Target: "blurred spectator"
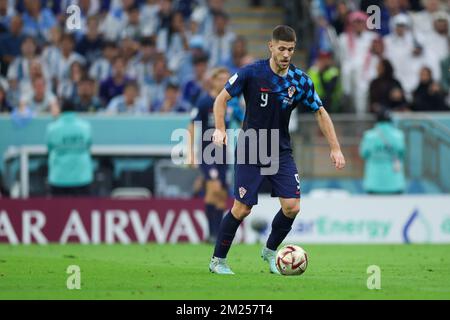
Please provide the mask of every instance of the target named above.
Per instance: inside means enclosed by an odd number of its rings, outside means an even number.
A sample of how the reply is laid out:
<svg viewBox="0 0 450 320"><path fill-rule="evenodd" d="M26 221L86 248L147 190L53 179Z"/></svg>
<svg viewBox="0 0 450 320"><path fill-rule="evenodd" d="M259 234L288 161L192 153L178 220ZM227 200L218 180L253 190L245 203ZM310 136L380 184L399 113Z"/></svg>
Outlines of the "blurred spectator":
<svg viewBox="0 0 450 320"><path fill-rule="evenodd" d="M159 0L159 9L157 17L158 17L157 22L156 34L162 29L166 29L170 28L173 12L173 0Z"/></svg>
<svg viewBox="0 0 450 320"><path fill-rule="evenodd" d="M206 44L203 37L198 35L193 35L189 41L189 49L183 56L177 71L176 76L180 83L185 83L191 79L194 74L194 65L193 63L195 59L200 58L205 56L209 58L205 50Z"/></svg>
<svg viewBox="0 0 450 320"><path fill-rule="evenodd" d="M126 84L130 79L126 75L126 62L123 57L117 56L114 61L112 68L112 75L100 83L99 95L102 100L103 104L108 105L112 98L122 94Z"/></svg>
<svg viewBox="0 0 450 320"><path fill-rule="evenodd" d="M410 29L410 21L408 16L404 14L400 14L392 18L394 28L394 32L388 35L384 38L385 46L385 56L393 65L395 77L400 81L408 99L410 99L412 92L418 84L419 72L421 68L425 63L425 56L423 52L423 46L416 38Z"/></svg>
<svg viewBox="0 0 450 320"><path fill-rule="evenodd" d="M28 35L33 36L39 43L43 43L49 40L50 36L49 32L52 27L54 27L57 22L51 10L41 7L41 2L34 0L24 0L25 10L22 16L24 25L24 32Z"/></svg>
<svg viewBox="0 0 450 320"><path fill-rule="evenodd" d="M214 28L214 14L218 12L224 12L225 8L224 3L226 2L223 0L207 0L207 5L200 5L195 8L191 16L192 24L194 24L193 28L198 31L196 32L203 36L208 37L212 32Z"/></svg>
<svg viewBox="0 0 450 320"><path fill-rule="evenodd" d="M202 91L204 83L203 84L204 79L207 69L208 62L208 58L205 54L204 56L195 57L193 62L194 66L194 73L188 81L182 85L182 98L183 102L189 104L189 110L194 106Z"/></svg>
<svg viewBox="0 0 450 320"><path fill-rule="evenodd" d="M1 62L0 69L2 75L6 75L6 73L10 64L16 57L20 55L21 51L21 45L25 37L22 31L22 18L18 15L11 17L10 23L10 28L8 32L2 33L0 35L0 54Z"/></svg>
<svg viewBox="0 0 450 320"><path fill-rule="evenodd" d="M103 44L103 39L98 29L99 28L98 17L96 16L90 16L87 20L87 33L84 35L82 37L76 46L76 52L84 56L89 66L98 58L101 56Z"/></svg>
<svg viewBox="0 0 450 320"><path fill-rule="evenodd" d="M129 20L129 16L130 10L135 6L135 0L122 0L122 5L120 6L112 7L106 17L103 21L100 26L100 30L101 32L107 40L114 41L118 40L122 33L126 28Z"/></svg>
<svg viewBox="0 0 450 320"><path fill-rule="evenodd" d="M440 10L440 0L425 0L423 1L425 9L412 15L413 24L415 32L425 37L433 31L433 19L434 21L433 15Z"/></svg>
<svg viewBox="0 0 450 320"><path fill-rule="evenodd" d="M341 98L342 91L341 90L339 69L335 65L331 52L321 52L315 64L307 72L314 84L317 94L321 97L323 104L328 111L333 113L342 111Z"/></svg>
<svg viewBox="0 0 450 320"><path fill-rule="evenodd" d="M206 37L206 41L210 56L210 67L222 66L226 64L231 58L231 52L232 45L236 37L235 33L228 29L229 17L225 12L214 12L214 24L213 33Z"/></svg>
<svg viewBox="0 0 450 320"><path fill-rule="evenodd" d="M119 51L116 43L111 41L103 42L102 52L102 56L96 59L89 69L89 76L97 81L103 81L112 75L112 66L113 62L118 55Z"/></svg>
<svg viewBox="0 0 450 320"><path fill-rule="evenodd" d="M143 36L150 36L155 35L158 27L159 2L161 0L146 0L145 4L141 7L140 22L140 26Z"/></svg>
<svg viewBox="0 0 450 320"><path fill-rule="evenodd" d="M45 80L46 86L49 90L53 92L51 81L47 69L48 67L39 58L35 58L30 61L29 66L29 78L25 79L20 82L19 87L20 95L22 96L28 93L33 90L33 83L34 79L43 77L42 78Z"/></svg>
<svg viewBox="0 0 450 320"><path fill-rule="evenodd" d="M57 116L60 111L58 103L56 97L47 87L45 79L42 77L38 77L33 80L32 84L33 86L33 90L24 95L21 99L19 107L19 112L23 114L27 113L29 111L33 114L51 113L53 116Z"/></svg>
<svg viewBox="0 0 450 320"><path fill-rule="evenodd" d="M149 112L149 108L145 104L143 100L139 96L139 88L138 84L134 81L129 81L126 85L124 89L124 93L112 99L107 107L106 112L109 114L127 113L128 114L144 114Z"/></svg>
<svg viewBox="0 0 450 320"><path fill-rule="evenodd" d="M153 37L145 37L140 40L140 49L137 55L129 64L129 69L127 73L137 80L141 84L146 83L150 83L153 79L153 62L155 58L156 52L156 48L155 41Z"/></svg>
<svg viewBox="0 0 450 320"><path fill-rule="evenodd" d="M175 7L176 11L180 11L185 19L189 19L193 11L194 7L195 7L199 4L197 3L203 1L204 0L178 0Z"/></svg>
<svg viewBox="0 0 450 320"><path fill-rule="evenodd" d="M245 37L241 36L237 36L232 45L231 54L231 58L225 63L225 67L227 67L231 75L235 73L244 66L253 62L254 58L248 54L247 47L247 41Z"/></svg>
<svg viewBox="0 0 450 320"><path fill-rule="evenodd" d="M49 124L47 128L46 137L46 142L48 150L48 179L51 189L52 196L65 196L69 197L86 196L90 194L89 187L93 180L93 165L90 150L92 142L92 132L90 124L86 121L78 117L74 111L74 104L69 100L64 100L62 104L62 114L56 121Z"/></svg>
<svg viewBox="0 0 450 320"><path fill-rule="evenodd" d="M42 52L41 57L42 61L44 62L46 66L49 66L49 71L51 80L54 87L56 87L58 82L56 68L54 64L59 58L61 54L61 48L62 31L59 25L56 25L50 29L50 41L46 45Z"/></svg>
<svg viewBox="0 0 450 320"><path fill-rule="evenodd" d="M61 49L49 66L51 67L51 74L60 82L70 78L70 67L74 62L78 62L84 66L86 62L85 58L79 54L74 51L75 41L73 35L69 34L63 34L61 41Z"/></svg>
<svg viewBox="0 0 450 320"><path fill-rule="evenodd" d="M30 83L30 62L37 57L36 52L37 52L37 48L35 40L31 36L26 36L21 45L21 55L15 58L8 68L7 77L9 84L10 89L8 95L10 97L10 101L15 105L18 103L20 94L20 85L26 82Z"/></svg>
<svg viewBox="0 0 450 320"><path fill-rule="evenodd" d="M127 72L127 76L130 69L132 63L139 50L139 43L129 37L124 37L120 42L119 54L125 60Z"/></svg>
<svg viewBox="0 0 450 320"><path fill-rule="evenodd" d="M335 14L332 18L331 22L336 31L337 35L339 35L344 32L347 25L348 18L350 13L350 9L345 1L337 1L336 6L336 10Z"/></svg>
<svg viewBox="0 0 450 320"><path fill-rule="evenodd" d="M349 17L350 29L339 36L339 56L341 68L343 93L350 98L353 107L358 114L367 112L367 82L364 82L365 73L367 66L367 59L370 55L370 49L375 38L377 38L377 34L366 30L366 25L367 15L361 11L351 12Z"/></svg>
<svg viewBox="0 0 450 320"><path fill-rule="evenodd" d="M161 29L158 33L157 42L157 50L165 54L167 59L168 67L170 71L175 72L177 71L184 56L189 48L189 40L190 34L186 30L184 23L184 19L181 12L175 12L172 16L170 27Z"/></svg>
<svg viewBox="0 0 450 320"><path fill-rule="evenodd" d="M378 63L378 77L370 83L369 94L369 112L377 113L384 109L402 111L407 109L407 104L402 87L402 86L398 80L394 78L392 65L388 60L384 59Z"/></svg>
<svg viewBox="0 0 450 320"><path fill-rule="evenodd" d="M10 23L12 18L15 14L15 11L13 7L9 5L8 0L0 0L0 33L5 32L10 28Z"/></svg>
<svg viewBox="0 0 450 320"><path fill-rule="evenodd" d="M447 13L443 11L438 11L433 16L434 21L433 25L434 27L432 31L424 37L422 41L423 43L426 56L426 63L431 69L435 79L441 79L441 75L440 62L447 57L449 53L448 44L450 34L449 33L449 17Z"/></svg>
<svg viewBox="0 0 450 320"><path fill-rule="evenodd" d="M26 36L21 44L21 55L15 58L11 64L8 69L7 77L10 82L19 82L23 79L29 77L29 62L36 57L37 49L36 43L32 37ZM13 84L12 87L16 87Z"/></svg>
<svg viewBox="0 0 450 320"><path fill-rule="evenodd" d="M164 100L164 95L168 84L170 79L170 74L167 68L166 61L163 55L158 55L155 59L153 71L153 81L149 83L145 83L141 88L141 96L144 98L146 105L149 105L151 109L154 104L157 104Z"/></svg>
<svg viewBox="0 0 450 320"><path fill-rule="evenodd" d="M163 101L159 101L152 106L152 112L161 112L165 113L176 112L185 112L189 111L189 106L182 102L180 91L178 84L172 82L167 85Z"/></svg>
<svg viewBox="0 0 450 320"><path fill-rule="evenodd" d="M338 35L342 33L347 25L348 17L350 10L349 5L346 1L328 0L312 0L310 10L310 14L312 17L314 24L313 43L309 53L308 66L311 66L317 59L319 52L324 51L330 51L338 45L336 43Z"/></svg>
<svg viewBox="0 0 450 320"><path fill-rule="evenodd" d="M324 51L332 51L334 47L336 47L337 38L337 34L335 30L328 22L323 16L318 16L316 20L316 24L314 32L314 39L309 54L308 65L312 65L318 58L319 52Z"/></svg>
<svg viewBox="0 0 450 320"><path fill-rule="evenodd" d="M404 193L406 184L404 171L405 141L403 132L395 127L392 123L388 112L381 109L377 116L377 122L374 128L365 132L360 145L360 155L365 161L364 178L363 185L364 189L367 193L378 194L395 194Z"/></svg>
<svg viewBox="0 0 450 320"><path fill-rule="evenodd" d="M378 77L378 66L380 61L384 58L384 54L385 50L384 43L382 38L375 38L372 43L369 54L366 58L365 67L363 71L362 78L365 83L367 92L368 92L371 81Z"/></svg>
<svg viewBox="0 0 450 320"><path fill-rule="evenodd" d="M445 93L441 88L438 82L434 81L431 69L427 67L423 67L420 72L420 81L419 85L416 89L413 94L413 102L411 108L414 111L449 111L449 108L446 106L445 99L446 98Z"/></svg>
<svg viewBox="0 0 450 320"><path fill-rule="evenodd" d="M77 88L77 94L73 101L75 106L75 111L80 112L96 112L100 111L103 107L100 100L96 94L96 84L94 79L86 77L83 77L79 82Z"/></svg>
<svg viewBox="0 0 450 320"><path fill-rule="evenodd" d="M65 79L60 82L58 88L58 97L65 99L75 99L77 95L77 88L81 80L84 76L84 69L82 64L75 60L70 67L70 75L69 79Z"/></svg>
<svg viewBox="0 0 450 320"><path fill-rule="evenodd" d="M9 102L7 98L7 88L0 84L0 113L7 113L11 112L13 108L11 104Z"/></svg>
<svg viewBox="0 0 450 320"><path fill-rule="evenodd" d="M128 19L127 23L125 27L121 32L120 36L123 38L126 37L138 41L143 35L141 27L140 12L139 8L137 4L134 5L129 8L128 13Z"/></svg>

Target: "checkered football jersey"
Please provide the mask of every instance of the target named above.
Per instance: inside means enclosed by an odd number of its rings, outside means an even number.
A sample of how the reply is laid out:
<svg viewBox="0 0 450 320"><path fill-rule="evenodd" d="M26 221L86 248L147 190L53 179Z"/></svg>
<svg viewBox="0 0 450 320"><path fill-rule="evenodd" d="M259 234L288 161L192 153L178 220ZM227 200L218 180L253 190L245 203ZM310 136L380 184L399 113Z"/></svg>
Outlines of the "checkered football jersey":
<svg viewBox="0 0 450 320"><path fill-rule="evenodd" d="M322 103L314 88L312 80L302 71L291 64L286 76L282 77L274 73L270 67L270 61L268 59L258 61L242 68L229 79L225 86L228 93L233 97L243 94L246 106L246 109L243 126L244 131L251 128L256 130L261 129L265 129L269 130L275 129L279 129L279 151L281 156L284 152L291 152L290 139L288 128L291 113L294 108L306 108L312 112L316 112L322 105Z"/></svg>

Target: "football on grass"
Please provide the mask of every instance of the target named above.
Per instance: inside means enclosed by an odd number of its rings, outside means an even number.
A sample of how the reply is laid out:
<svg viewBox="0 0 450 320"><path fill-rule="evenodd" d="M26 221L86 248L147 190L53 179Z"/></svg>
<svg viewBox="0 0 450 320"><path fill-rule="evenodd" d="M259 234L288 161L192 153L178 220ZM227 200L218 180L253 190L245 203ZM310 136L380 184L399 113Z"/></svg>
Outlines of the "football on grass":
<svg viewBox="0 0 450 320"><path fill-rule="evenodd" d="M279 250L278 249L276 260L276 265L279 271L283 275L300 275L304 273L307 267L308 263L308 258L307 254L304 249L299 246L290 244L286 245Z"/></svg>

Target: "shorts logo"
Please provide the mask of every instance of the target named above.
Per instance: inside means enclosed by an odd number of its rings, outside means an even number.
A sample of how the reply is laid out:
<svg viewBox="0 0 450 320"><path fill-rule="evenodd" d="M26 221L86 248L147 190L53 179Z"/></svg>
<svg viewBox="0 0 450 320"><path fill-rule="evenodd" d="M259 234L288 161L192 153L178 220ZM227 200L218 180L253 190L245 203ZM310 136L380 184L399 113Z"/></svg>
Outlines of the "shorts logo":
<svg viewBox="0 0 450 320"><path fill-rule="evenodd" d="M300 181L299 174L295 174L295 179L297 183L297 187L296 194L300 194Z"/></svg>
<svg viewBox="0 0 450 320"><path fill-rule="evenodd" d="M288 89L288 94L289 98L293 98L292 97L294 94L296 90L294 86L290 86Z"/></svg>
<svg viewBox="0 0 450 320"><path fill-rule="evenodd" d="M239 189L239 194L241 199L244 197L247 191L245 188L241 187Z"/></svg>

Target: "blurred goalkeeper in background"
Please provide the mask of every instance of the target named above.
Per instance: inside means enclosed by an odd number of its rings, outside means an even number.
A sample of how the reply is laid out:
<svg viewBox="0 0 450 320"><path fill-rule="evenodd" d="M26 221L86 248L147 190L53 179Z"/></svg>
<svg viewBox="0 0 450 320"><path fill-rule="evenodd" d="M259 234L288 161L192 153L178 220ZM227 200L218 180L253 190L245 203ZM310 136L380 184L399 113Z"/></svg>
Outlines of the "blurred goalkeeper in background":
<svg viewBox="0 0 450 320"><path fill-rule="evenodd" d="M220 224L225 210L228 197L228 185L226 180L228 165L225 160L227 151L226 146L222 146L223 161L217 163L207 164L204 158L206 147L211 144L211 139L204 133L208 130L212 133L215 126L213 110L214 100L223 88L230 76L227 68L214 68L210 73L208 84L208 90L202 93L191 113L191 122L188 129L191 137L188 149L189 163L191 167L195 167L199 162L201 171L204 176L206 182L205 193L205 212L208 220L209 230L209 235L208 242L215 243ZM238 99L233 99L228 102L228 108L225 120L227 128L233 119L239 122L243 121L243 113L239 106ZM198 162L194 150L196 127L201 126L201 157ZM213 150L211 155L215 159L215 150Z"/></svg>

